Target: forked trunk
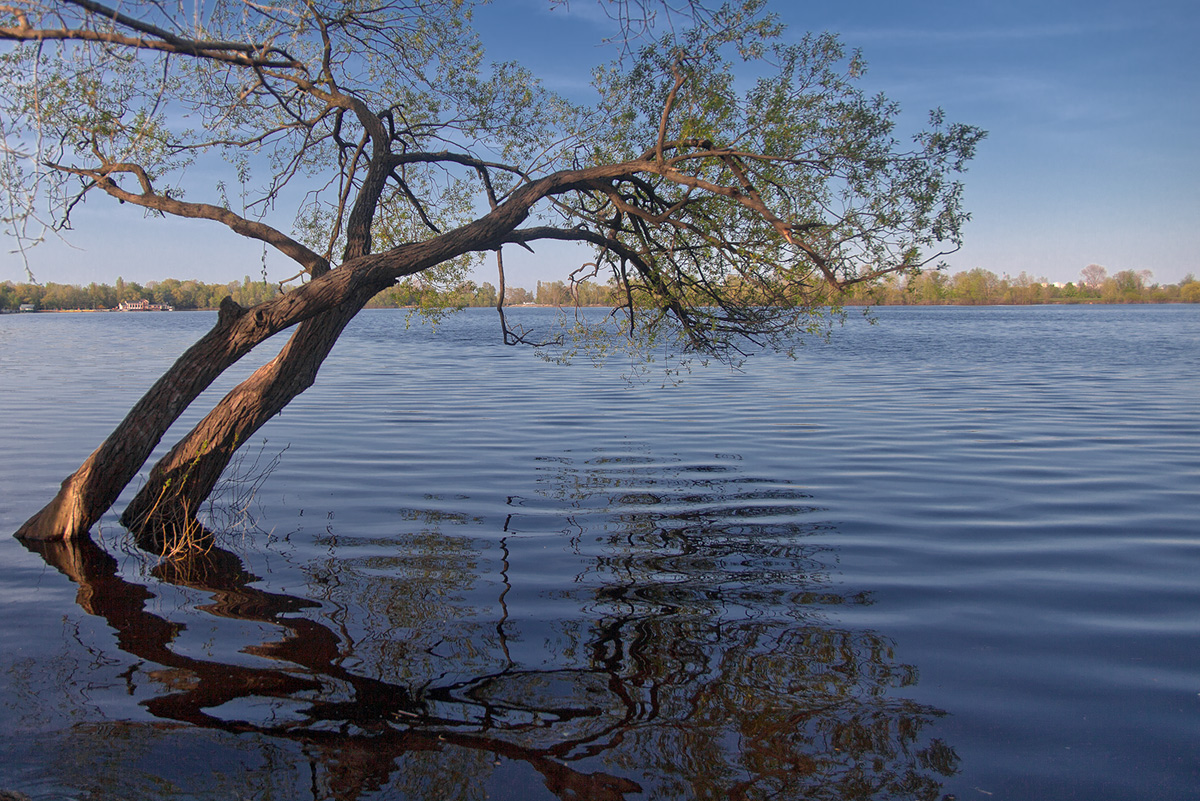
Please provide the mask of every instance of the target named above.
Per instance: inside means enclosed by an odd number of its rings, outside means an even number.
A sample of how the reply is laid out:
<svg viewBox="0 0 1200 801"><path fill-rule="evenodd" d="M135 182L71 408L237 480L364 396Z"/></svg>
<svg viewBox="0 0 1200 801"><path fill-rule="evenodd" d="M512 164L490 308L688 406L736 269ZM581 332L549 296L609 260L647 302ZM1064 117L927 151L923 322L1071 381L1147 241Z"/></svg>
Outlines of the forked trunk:
<svg viewBox="0 0 1200 801"><path fill-rule="evenodd" d="M239 447L301 392L313 385L319 368L344 329L372 295L364 291L342 305L301 324L278 355L227 394L152 470L148 480L122 515L121 522L136 535L141 547L158 552L175 552L195 546L206 547L207 533L195 517Z"/></svg>
<svg viewBox="0 0 1200 801"><path fill-rule="evenodd" d="M217 324L195 344L187 350L133 407L114 431L85 461L78 470L64 480L55 498L20 527L15 536L27 540L60 540L85 536L90 528L113 503L144 463L167 430L190 404L226 369L268 336L269 328L227 297L221 304Z"/></svg>
<svg viewBox="0 0 1200 801"><path fill-rule="evenodd" d="M62 485L56 497L15 532L23 540L67 540L86 536L91 526L111 507L175 420L224 370L269 337L295 324L300 326L280 355L232 391L152 472L150 479L121 520L140 534L198 533L195 515L234 453L257 429L312 383L320 365L346 325L371 297L403 276L415 274L469 252L491 250L499 246L526 217L532 204L545 197L592 185L593 181L629 171L626 165L556 173L520 187L487 215L429 240L403 245L381 254L355 256L335 270L321 274L295 290L246 311L227 297L222 303L217 325L182 356L135 405L117 428Z"/></svg>

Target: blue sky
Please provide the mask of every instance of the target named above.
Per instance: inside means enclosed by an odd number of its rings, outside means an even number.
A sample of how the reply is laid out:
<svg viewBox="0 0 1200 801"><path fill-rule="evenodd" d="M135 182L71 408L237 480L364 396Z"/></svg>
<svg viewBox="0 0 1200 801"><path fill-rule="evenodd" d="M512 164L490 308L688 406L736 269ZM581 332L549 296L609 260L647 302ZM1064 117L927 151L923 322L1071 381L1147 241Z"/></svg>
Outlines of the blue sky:
<svg viewBox="0 0 1200 801"><path fill-rule="evenodd" d="M919 126L930 108L942 107L950 120L974 124L990 132L965 177L967 207L972 213L963 249L947 259L951 272L979 267L1015 276L1022 271L1054 281L1074 281L1089 263L1103 264L1109 271L1149 269L1159 283L1175 283L1190 272L1200 274L1200 1L1157 2L1053 0L989 2L811 0L773 4L796 38L808 31L835 31L850 48L860 48L867 62L866 86L900 102L910 125ZM585 44L580 30L605 23L591 2L573 0L569 16L536 0L500 0L482 15L494 55L525 59L550 77L549 84L566 92L587 81L584 64L596 49Z"/></svg>
<svg viewBox="0 0 1200 801"><path fill-rule="evenodd" d="M849 47L861 49L869 67L865 85L902 103L907 124L920 125L930 107L941 106L950 120L971 123L990 131L966 177L966 204L972 213L963 250L947 258L952 272L977 267L1015 276L1022 271L1054 281L1075 280L1084 266L1099 262L1111 271L1151 269L1157 282L1172 283L1200 270L1200 110L1200 1L1180 0L949 2L814 1L774 4L796 38L808 30L838 32ZM97 197L90 201L69 238L78 251L57 244L32 251L31 263L39 280L78 283L175 277L225 282L261 272L261 246L244 244L217 226L191 221L144 220L138 212ZM477 15L492 58L523 60L553 88L571 95L586 91L591 67L611 57L611 51L594 45L611 26L590 0L572 0L570 9L549 9L545 0L498 0ZM579 261L568 251L549 249L532 256L505 251L510 283L532 287L536 281L563 278ZM24 270L17 256L0 255L0 280L24 280Z"/></svg>

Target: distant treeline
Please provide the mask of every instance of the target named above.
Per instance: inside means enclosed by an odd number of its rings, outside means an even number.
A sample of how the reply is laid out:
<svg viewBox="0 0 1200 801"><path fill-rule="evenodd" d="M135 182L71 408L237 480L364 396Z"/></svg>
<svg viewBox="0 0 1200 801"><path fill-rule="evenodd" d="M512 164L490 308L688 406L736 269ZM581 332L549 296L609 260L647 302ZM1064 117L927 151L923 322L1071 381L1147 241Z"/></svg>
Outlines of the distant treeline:
<svg viewBox="0 0 1200 801"><path fill-rule="evenodd" d="M208 309L217 308L224 297L230 296L242 306L250 306L271 298L280 292L278 286L260 281L251 281L247 276L243 282L231 282L227 284L208 284L193 280L166 279L141 285L118 278L115 286L94 283L84 286L51 283L41 284L0 282L0 310L14 311L29 303L39 310L94 310L113 309L123 302L149 301L155 304L169 305L181 310Z"/></svg>
<svg viewBox="0 0 1200 801"><path fill-rule="evenodd" d="M118 278L115 286L93 283L86 286L51 283L0 283L0 311L17 311L25 304L40 310L112 310L120 304L143 300L181 310L215 309L227 295L245 308L270 299L284 291L276 284L254 281L247 276L242 282L211 284L193 280L168 279L140 284ZM378 294L368 305L372 308L395 308L432 305L457 307L496 306L497 288L486 281L481 286L470 280L449 291L412 280L390 288ZM612 288L584 281L571 288L563 282L539 282L535 293L520 287L507 287L505 304L584 305L611 305L615 302Z"/></svg>
<svg viewBox="0 0 1200 801"><path fill-rule="evenodd" d="M1154 282L1151 271L1120 271L1110 276L1102 266L1090 265L1082 271L1078 282L1054 283L1021 272L1017 277L1000 276L981 268L954 274L927 272L911 278L895 277L872 284L851 287L846 304L899 305L1016 305L1094 303L1200 303L1200 282L1190 273L1180 283L1163 285Z"/></svg>
<svg viewBox="0 0 1200 801"><path fill-rule="evenodd" d="M931 271L912 278L891 277L887 280L851 287L844 301L847 305L1023 305L1057 303L1200 303L1200 284L1191 273L1178 284L1154 284L1150 271L1121 271L1111 275L1099 265L1088 265L1078 282L1057 284L1022 273L1014 278L979 269L952 274ZM278 285L244 278L242 282L211 284L190 280L167 279L141 285L118 278L115 286L93 283L86 286L3 282L0 286L0 311L17 311L24 304L40 310L109 310L124 302L144 300L182 310L215 309L226 295L245 307L273 298L282 291ZM469 281L447 291L412 280L382 291L368 305L373 308L394 308L418 306L485 307L497 304L497 288L491 284ZM554 282L538 282L535 292L521 287L507 287L505 305L535 304L553 306L611 306L623 302L621 293L610 284Z"/></svg>

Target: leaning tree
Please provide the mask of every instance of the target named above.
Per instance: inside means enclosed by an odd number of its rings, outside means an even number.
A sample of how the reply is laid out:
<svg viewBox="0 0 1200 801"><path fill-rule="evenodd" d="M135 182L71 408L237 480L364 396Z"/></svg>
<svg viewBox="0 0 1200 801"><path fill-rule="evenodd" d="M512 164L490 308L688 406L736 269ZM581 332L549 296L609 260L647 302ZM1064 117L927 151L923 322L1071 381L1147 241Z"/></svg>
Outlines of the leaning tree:
<svg viewBox="0 0 1200 801"><path fill-rule="evenodd" d="M83 537L131 481L172 423L222 372L272 335L291 331L283 349L227 395L155 465L121 520L130 530L158 538L197 529L196 512L241 444L310 384L345 326L376 293L412 276L461 271L469 259L494 255L504 301L502 248L558 240L591 246L590 271L610 273L623 299L620 330L636 342L673 341L682 351L735 359L751 347L781 347L828 315L844 287L891 273L913 273L958 245L964 220L959 174L983 133L932 114L928 127L906 142L895 133L897 106L860 88L863 63L829 34L791 39L761 1L662 4L656 28L650 1L600 0L623 26L612 65L596 71L590 104L553 95L520 65L486 63L467 0L211 0L187 4L161 0L104 5L93 0L0 0L0 158L7 235L23 248L36 238L36 225L62 229L81 200L98 193L151 214L200 219L272 248L295 265L285 293L248 309L225 297L213 327L180 357L17 536L36 540ZM512 343L522 338L503 325L501 334Z"/></svg>

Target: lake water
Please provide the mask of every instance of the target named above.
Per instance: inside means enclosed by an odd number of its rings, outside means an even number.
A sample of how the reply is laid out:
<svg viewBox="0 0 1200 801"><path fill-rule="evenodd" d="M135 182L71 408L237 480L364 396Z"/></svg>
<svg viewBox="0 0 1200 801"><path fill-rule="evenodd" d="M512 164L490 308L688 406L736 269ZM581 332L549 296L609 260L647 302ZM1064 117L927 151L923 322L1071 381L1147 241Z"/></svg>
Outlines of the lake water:
<svg viewBox="0 0 1200 801"><path fill-rule="evenodd" d="M130 545L113 512L94 531L96 544L33 550L0 535L0 783L37 799L772 798L837 799L1196 799L1200 785L1200 306L1156 307L884 308L787 358L758 356L740 372L709 366L672 385L624 382L620 366L556 365L500 343L494 313L469 309L438 328L406 327L404 312L367 310L350 326L313 387L259 433L211 514L221 546L203 559L164 565ZM209 313L0 316L0 534L35 512L168 364L215 319ZM530 327L550 324L550 310L513 310ZM262 360L234 368L224 388Z"/></svg>

